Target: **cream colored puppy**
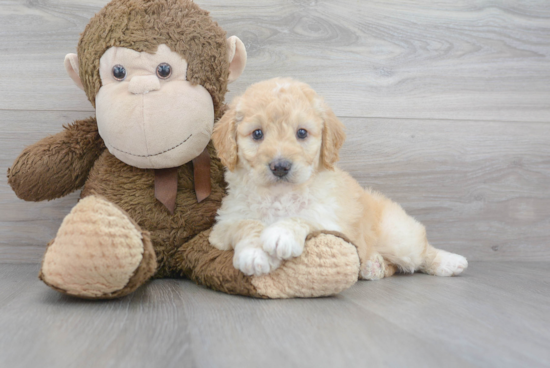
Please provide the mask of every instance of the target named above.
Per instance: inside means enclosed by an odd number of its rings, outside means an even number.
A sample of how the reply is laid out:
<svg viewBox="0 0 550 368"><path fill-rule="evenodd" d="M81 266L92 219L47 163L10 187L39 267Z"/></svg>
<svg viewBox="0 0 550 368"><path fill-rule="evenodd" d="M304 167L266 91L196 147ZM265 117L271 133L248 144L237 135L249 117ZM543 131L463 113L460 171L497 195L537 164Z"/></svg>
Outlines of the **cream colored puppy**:
<svg viewBox="0 0 550 368"><path fill-rule="evenodd" d="M276 78L253 85L240 97L236 98L222 119L216 124L212 138L220 159L227 168L226 177L228 192L217 215L217 221L210 236L211 244L222 250L235 249L234 267L249 275L261 275L276 269L282 260L298 256L302 253L306 236L315 230L331 230L343 233L357 246L361 264L360 278L374 280L391 275L398 269L404 272L422 271L429 274L443 276L459 275L467 266L467 260L462 256L434 248L428 243L424 226L411 217L397 204L371 189L363 189L350 175L335 167L339 150L345 140L344 127L331 110L308 85L289 79Z"/></svg>

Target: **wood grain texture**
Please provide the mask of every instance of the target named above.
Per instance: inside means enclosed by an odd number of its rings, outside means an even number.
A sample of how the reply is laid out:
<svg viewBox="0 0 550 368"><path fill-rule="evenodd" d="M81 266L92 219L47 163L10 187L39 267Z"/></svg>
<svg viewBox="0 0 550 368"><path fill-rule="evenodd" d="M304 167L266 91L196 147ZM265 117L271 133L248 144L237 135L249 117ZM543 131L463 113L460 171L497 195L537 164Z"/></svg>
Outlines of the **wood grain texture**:
<svg viewBox="0 0 550 368"><path fill-rule="evenodd" d="M313 85L348 126L348 140L342 152L341 167L351 172L363 186L373 186L401 204L411 214L427 225L430 240L437 246L466 255L470 260L550 260L550 161L549 157L550 125L550 7L546 1L514 3L502 1L407 2L397 1L275 1L269 2L204 0L199 2L229 33L238 35L246 44L250 61L244 74L231 88L230 97L241 92L251 83L274 76L293 75ZM91 16L108 1L104 0L21 1L0 2L0 171L4 173L24 146L61 129L61 125L94 114L84 94L73 85L61 64L66 53L75 51L78 38ZM0 263L40 262L45 244L54 237L60 223L76 201L79 193L47 203L27 203L17 200L5 181L0 181Z"/></svg>
<svg viewBox="0 0 550 368"><path fill-rule="evenodd" d="M299 0L255 1L198 0L229 33L239 36L247 46L249 61L244 75L232 85L228 100L254 82L277 76L293 76L311 84L328 102L348 127L348 139L343 148L340 165L365 186L371 186L398 202L427 226L430 241L436 246L468 256L471 267L459 278L440 278L421 275L397 276L377 282L361 282L335 298L291 300L257 300L215 293L183 280L156 280L124 299L105 302L78 301L49 289L37 279L38 264L42 256L46 245L78 198L78 193L51 202L27 203L17 199L4 179L0 186L0 367L305 367L367 367L392 366L421 367L545 367L550 361L550 262L550 246L550 4L546 1L509 2L504 0L416 1ZM4 173L24 147L47 135L58 132L63 124L92 115L91 105L66 75L63 65L64 54L75 51L78 38L91 16L106 4L108 0L5 0L0 5L0 172ZM475 262L480 260L513 262Z"/></svg>
<svg viewBox="0 0 550 368"><path fill-rule="evenodd" d="M548 293L550 273L549 263L473 262L465 274L456 278L441 278L423 275L399 276L375 282L360 282L338 296L318 299L259 300L227 295L204 289L184 280L156 280L123 299L105 302L77 300L50 290L36 278L38 265L2 265L0 272L0 367L167 367L382 367L395 366L418 367L524 367L545 367L550 359L550 297Z"/></svg>
<svg viewBox="0 0 550 368"><path fill-rule="evenodd" d="M344 118L348 136L341 153L340 167L349 172L365 187L370 186L398 202L412 215L426 225L430 241L437 247L465 255L469 260L550 260L550 144L550 124L537 123L481 122L437 120L432 121L368 118ZM0 185L0 263L12 263L40 262L46 244L54 237L63 218L77 202L78 193L51 202L35 203L23 202L17 198L4 180ZM53 134L61 129L61 125L89 115L85 112L40 112L0 111L0 129L5 132L1 138L0 171L5 172L22 148L48 134Z"/></svg>
<svg viewBox="0 0 550 368"><path fill-rule="evenodd" d="M342 152L340 167L349 172L364 186L371 186L401 204L409 213L426 225L430 242L437 247L463 254L473 260L550 260L550 123L514 123L440 120L428 121L385 119L343 119L349 134Z"/></svg>
<svg viewBox="0 0 550 368"><path fill-rule="evenodd" d="M200 4L231 34L239 36L247 47L249 58L246 73L230 88L237 94L251 83L276 76L292 76L309 83L325 97L339 116L356 117L380 117L548 122L550 117L550 6L547 1L516 2L487 0L475 0L424 2L342 0L338 1L296 0L261 2L246 0L227 2L216 0L200 0ZM91 107L84 95L73 86L62 67L64 54L75 51L78 38L89 18L105 4L107 0L69 1L4 1L0 6L0 109L18 109L91 111Z"/></svg>

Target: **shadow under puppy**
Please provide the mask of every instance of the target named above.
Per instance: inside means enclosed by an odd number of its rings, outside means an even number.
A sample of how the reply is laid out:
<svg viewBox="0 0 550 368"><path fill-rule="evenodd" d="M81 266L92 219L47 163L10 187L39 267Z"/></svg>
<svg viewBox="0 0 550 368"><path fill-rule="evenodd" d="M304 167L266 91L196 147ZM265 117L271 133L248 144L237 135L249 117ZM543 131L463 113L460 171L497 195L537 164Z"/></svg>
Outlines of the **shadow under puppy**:
<svg viewBox="0 0 550 368"><path fill-rule="evenodd" d="M227 169L225 176L228 186L228 194L223 200L210 239L211 244L222 250L235 249L234 267L249 275L261 275L276 269L282 260L298 256L302 253L306 236L312 231L327 230L342 232L357 246L361 264L359 278L373 280L393 275L398 269L404 272L419 271L438 276L459 275L467 266L467 260L462 256L434 248L428 243L424 226L410 216L397 204L371 189L364 189L347 173L335 167L339 150L345 139L344 127L332 111L308 85L288 78L276 78L251 85L242 96L235 98L229 109L215 127L212 138L220 159Z"/></svg>

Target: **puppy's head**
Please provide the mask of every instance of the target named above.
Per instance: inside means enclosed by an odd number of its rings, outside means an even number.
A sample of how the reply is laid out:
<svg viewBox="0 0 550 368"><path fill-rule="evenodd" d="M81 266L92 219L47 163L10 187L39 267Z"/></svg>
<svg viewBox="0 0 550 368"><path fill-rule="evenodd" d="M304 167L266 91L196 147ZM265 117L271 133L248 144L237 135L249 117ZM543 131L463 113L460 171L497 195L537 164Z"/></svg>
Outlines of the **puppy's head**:
<svg viewBox="0 0 550 368"><path fill-rule="evenodd" d="M297 184L304 183L320 170L333 169L338 157L338 152L345 139L344 127L332 111L308 85L288 78L276 78L255 84L248 88L243 95L234 99L226 113L215 126L212 138L222 163L231 171L244 169L248 171L257 184L269 185L286 182Z"/></svg>

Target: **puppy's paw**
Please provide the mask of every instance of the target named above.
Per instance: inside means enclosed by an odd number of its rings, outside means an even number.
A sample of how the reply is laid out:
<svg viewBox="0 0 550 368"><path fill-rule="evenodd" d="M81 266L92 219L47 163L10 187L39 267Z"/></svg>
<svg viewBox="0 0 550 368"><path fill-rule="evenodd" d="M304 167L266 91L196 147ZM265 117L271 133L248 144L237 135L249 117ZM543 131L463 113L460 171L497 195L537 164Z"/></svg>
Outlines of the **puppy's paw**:
<svg viewBox="0 0 550 368"><path fill-rule="evenodd" d="M245 248L235 253L233 260L234 267L247 275L252 276L252 275L257 276L267 274L279 267L281 261L272 257L271 257L264 251L260 248L254 247L245 247Z"/></svg>
<svg viewBox="0 0 550 368"><path fill-rule="evenodd" d="M376 254L369 259L361 265L360 270L360 278L367 280L378 280L384 278L386 270L384 258L380 254Z"/></svg>
<svg viewBox="0 0 550 368"><path fill-rule="evenodd" d="M218 249L223 250L228 250L232 249L231 241L230 243L229 238L231 237L227 236L226 228L222 225L216 224L213 228L209 236L209 241L211 245Z"/></svg>
<svg viewBox="0 0 550 368"><path fill-rule="evenodd" d="M434 262L433 275L440 276L454 276L458 275L464 271L468 267L468 263L465 257L460 255L440 250L438 251L440 252L436 258L436 262Z"/></svg>
<svg viewBox="0 0 550 368"><path fill-rule="evenodd" d="M261 234L260 239L264 251L271 255L273 257L280 259L288 259L300 256L303 251L305 239L299 239L295 233L289 229L285 227L275 225L267 227Z"/></svg>

